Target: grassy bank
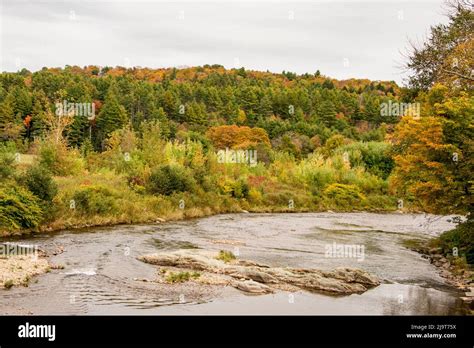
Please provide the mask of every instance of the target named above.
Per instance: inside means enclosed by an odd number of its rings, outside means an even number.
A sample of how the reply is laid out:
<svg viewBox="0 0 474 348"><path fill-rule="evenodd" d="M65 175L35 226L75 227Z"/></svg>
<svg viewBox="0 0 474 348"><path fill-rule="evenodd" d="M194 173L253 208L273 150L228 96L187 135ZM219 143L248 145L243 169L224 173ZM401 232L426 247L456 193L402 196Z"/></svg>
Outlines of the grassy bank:
<svg viewBox="0 0 474 348"><path fill-rule="evenodd" d="M258 212L314 212L331 210L336 211L390 211L415 208L410 201L402 202L390 192L388 177L392 167L388 144L375 142L346 142L336 135L333 141L304 159L298 159L287 153L274 150L264 141L246 145L258 154L260 160L254 163L221 160L213 144L203 140L192 140L193 132L181 132L180 139L168 140L160 134L160 123L145 124L141 132L125 129L116 131L107 142L105 151L99 153L87 148L77 149L71 148L60 138L51 137L32 144L29 156L15 154L16 148L11 144L0 149L0 160L3 170L0 183L0 230L2 235L7 235L104 225L156 222L162 219L176 220L206 216L213 214L245 211Z"/></svg>
<svg viewBox="0 0 474 348"><path fill-rule="evenodd" d="M52 201L50 206L42 206L49 211L43 221L33 228L4 229L1 236L18 235L35 232L40 232L96 226L107 226L120 224L151 223L195 218L224 213L236 213L244 211L265 213L284 212L318 212L330 210L340 212L353 211L328 200L316 198L302 190L287 191L260 195L257 202L251 199L241 199L213 192L200 192L199 194L186 192L173 194L168 196L139 193L129 187L126 178L111 171L104 171L84 176L57 177L53 179L58 188L58 192ZM387 201L394 204L379 205L367 201L357 206L359 211L387 212L396 210L396 204L390 197Z"/></svg>

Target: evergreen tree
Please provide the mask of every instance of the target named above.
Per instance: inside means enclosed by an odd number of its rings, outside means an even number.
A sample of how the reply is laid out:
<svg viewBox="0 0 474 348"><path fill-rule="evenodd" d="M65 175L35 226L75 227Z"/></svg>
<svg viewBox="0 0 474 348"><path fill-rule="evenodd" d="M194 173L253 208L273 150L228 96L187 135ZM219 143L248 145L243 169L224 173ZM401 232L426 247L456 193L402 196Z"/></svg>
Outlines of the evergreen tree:
<svg viewBox="0 0 474 348"><path fill-rule="evenodd" d="M198 103L194 101L193 102L186 106L185 117L186 121L193 124L205 125L207 123L207 119L206 106L202 103Z"/></svg>
<svg viewBox="0 0 474 348"><path fill-rule="evenodd" d="M257 115L264 118L272 115L273 113L272 102L269 96L268 95L264 95L261 99L259 104L258 111Z"/></svg>
<svg viewBox="0 0 474 348"><path fill-rule="evenodd" d="M113 131L123 128L128 122L128 116L124 107L118 102L117 95L117 90L115 85L111 85L108 92L107 96L101 109L96 121L97 129L96 146L102 149L104 144L104 142Z"/></svg>
<svg viewBox="0 0 474 348"><path fill-rule="evenodd" d="M50 113L49 102L44 92L40 91L34 94L33 99L33 104L31 116L31 122L29 135L30 139L39 138L45 135L48 128L48 116Z"/></svg>
<svg viewBox="0 0 474 348"><path fill-rule="evenodd" d="M333 103L329 100L324 100L320 105L318 109L318 115L320 119L326 126L330 128L336 124L336 111Z"/></svg>
<svg viewBox="0 0 474 348"><path fill-rule="evenodd" d="M23 128L21 119L20 114L15 115L14 109L15 111L14 95L10 92L6 97L0 104L0 139L7 140L14 140L18 138Z"/></svg>

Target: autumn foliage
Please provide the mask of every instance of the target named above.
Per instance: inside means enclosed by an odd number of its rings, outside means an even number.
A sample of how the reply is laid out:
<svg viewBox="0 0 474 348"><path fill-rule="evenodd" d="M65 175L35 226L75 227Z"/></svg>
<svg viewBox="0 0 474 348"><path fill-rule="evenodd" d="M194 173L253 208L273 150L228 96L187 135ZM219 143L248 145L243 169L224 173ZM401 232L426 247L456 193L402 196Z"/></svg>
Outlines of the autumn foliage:
<svg viewBox="0 0 474 348"><path fill-rule="evenodd" d="M212 127L207 131L207 135L217 149L231 148L238 149L243 149L255 147L259 144L264 144L270 146L270 141L268 136L264 129L256 127L254 128L243 126L230 125L228 126L224 126Z"/></svg>
<svg viewBox="0 0 474 348"><path fill-rule="evenodd" d="M442 120L435 117L424 117L417 119L410 117L406 117L397 125L393 140L394 146L400 152L394 156L396 167L392 177L391 184L400 195L415 197L419 204L427 211L439 211L448 206L453 196L452 186L454 181L448 164L452 157L453 147L443 143L443 133Z"/></svg>

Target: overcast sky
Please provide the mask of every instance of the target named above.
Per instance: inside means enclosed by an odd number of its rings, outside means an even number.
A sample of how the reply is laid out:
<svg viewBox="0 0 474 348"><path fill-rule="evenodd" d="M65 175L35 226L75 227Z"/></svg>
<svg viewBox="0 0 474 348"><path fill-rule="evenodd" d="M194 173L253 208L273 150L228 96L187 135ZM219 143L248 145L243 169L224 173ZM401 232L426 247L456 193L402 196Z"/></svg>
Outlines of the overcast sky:
<svg viewBox="0 0 474 348"><path fill-rule="evenodd" d="M400 83L403 77L401 66L409 39L421 41L427 35L430 25L445 22L443 0L385 1L360 1L356 0L324 1L317 0L299 1L163 1L157 0L139 1L39 0L35 1L13 0L1 0L0 71L16 71L24 67L34 72L44 67L62 67L66 65L137 66L156 68L178 66L192 66L208 64L221 64L227 68L242 67L258 70L305 72L313 73L319 69L323 74L340 79L355 77L377 80L394 80Z"/></svg>

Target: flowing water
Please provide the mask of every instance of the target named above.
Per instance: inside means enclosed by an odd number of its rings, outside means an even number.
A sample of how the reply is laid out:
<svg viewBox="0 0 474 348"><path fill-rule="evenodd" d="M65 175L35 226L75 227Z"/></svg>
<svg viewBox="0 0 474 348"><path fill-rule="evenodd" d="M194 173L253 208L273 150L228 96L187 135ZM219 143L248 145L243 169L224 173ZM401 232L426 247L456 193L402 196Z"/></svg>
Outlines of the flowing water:
<svg viewBox="0 0 474 348"><path fill-rule="evenodd" d="M51 263L64 265L64 269L55 270L35 278L29 286L0 291L0 314L389 314L430 314L434 315L463 314L461 293L446 284L437 269L419 254L404 247L403 241L407 239L428 239L454 227L448 217L417 214L327 213L306 213L302 214L227 214L193 220L152 225L120 226L37 235L14 241L25 244L37 244L41 249L51 252L63 248L64 252L50 258ZM230 287L206 285L190 282L179 284L164 284L142 281L156 278L157 267L137 260L138 256L164 250L175 250L185 248L200 248L214 250L230 250L241 258L261 262L271 266L315 268L329 270L339 266L359 267L377 275L382 281L381 285L362 294L339 297L301 291L295 293L279 292L268 295L248 295ZM364 253L328 256L327 250L339 245L354 245Z"/></svg>

